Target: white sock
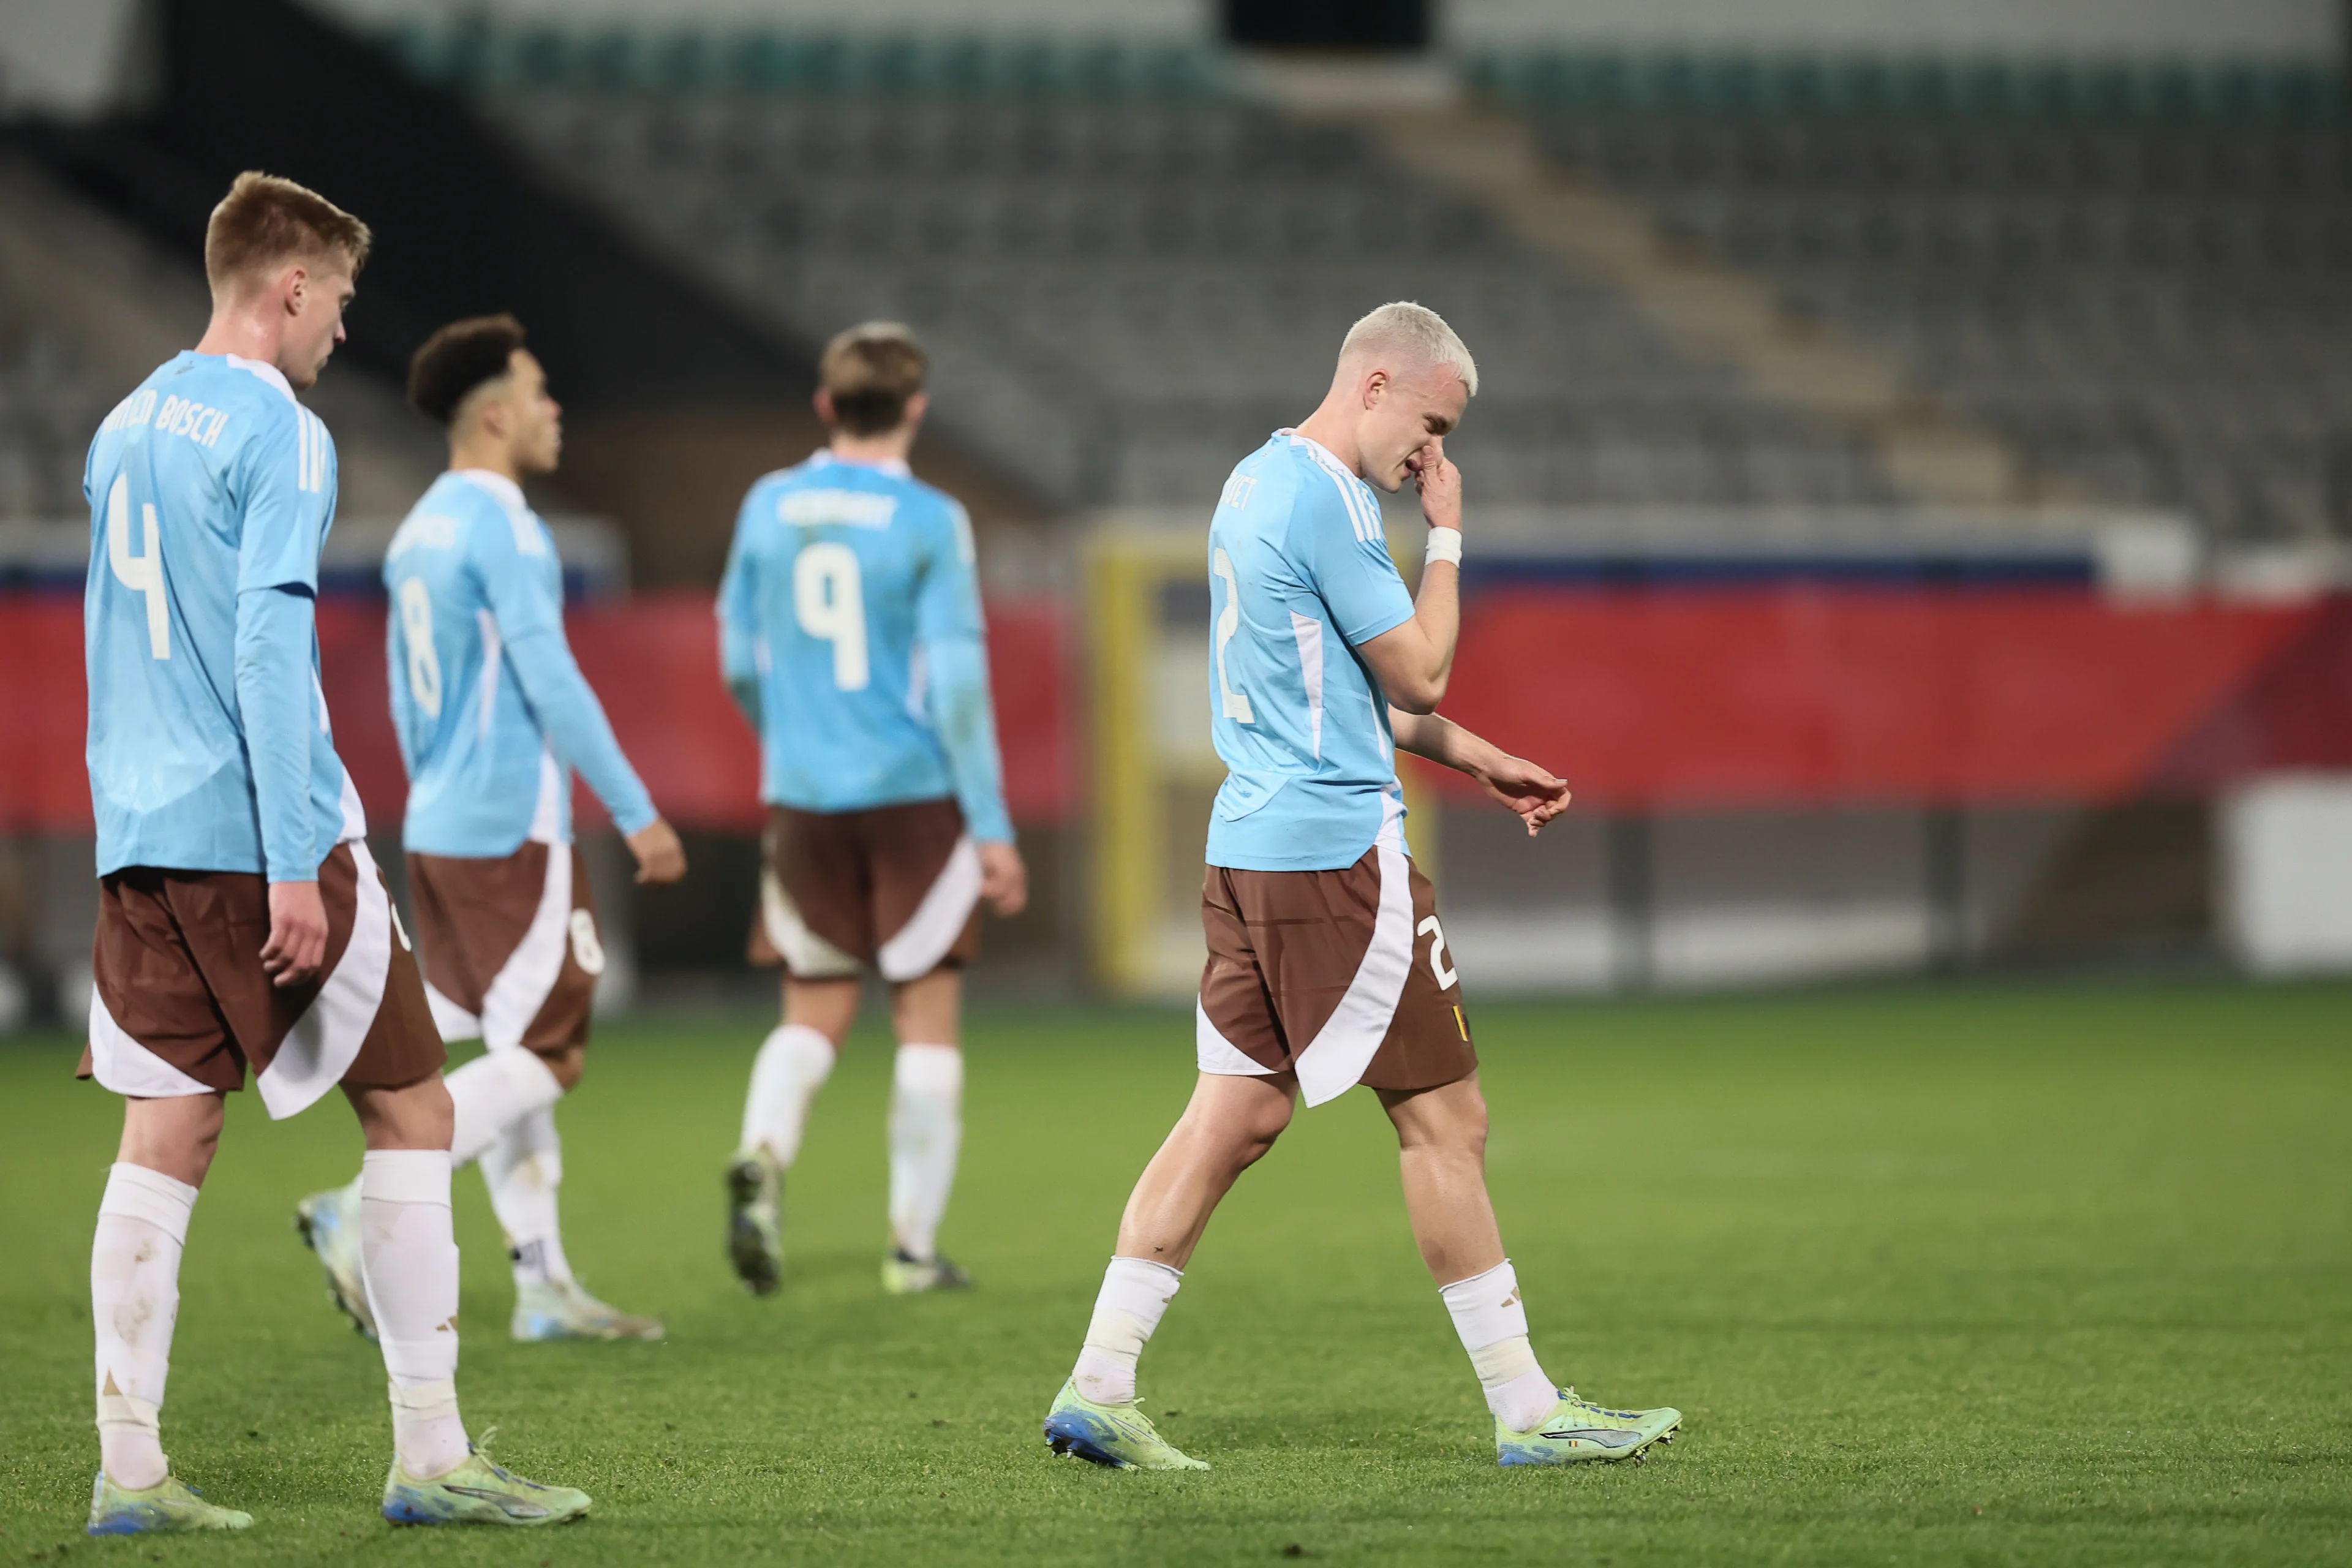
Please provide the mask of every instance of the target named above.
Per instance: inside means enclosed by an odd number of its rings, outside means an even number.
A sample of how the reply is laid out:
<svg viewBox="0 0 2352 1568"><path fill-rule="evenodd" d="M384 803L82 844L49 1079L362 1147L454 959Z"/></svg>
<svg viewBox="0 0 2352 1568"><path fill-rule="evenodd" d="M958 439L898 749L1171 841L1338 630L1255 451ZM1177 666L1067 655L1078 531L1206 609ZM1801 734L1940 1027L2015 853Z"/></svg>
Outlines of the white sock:
<svg viewBox="0 0 2352 1568"><path fill-rule="evenodd" d="M160 1407L163 1401L178 1302L177 1275L197 1188L145 1167L121 1162L113 1165L100 1207L91 1256L91 1297L95 1331L96 1417L104 1471L120 1486L142 1490L163 1480L169 1468L160 1443Z"/></svg>
<svg viewBox="0 0 2352 1568"><path fill-rule="evenodd" d="M449 1155L441 1150L370 1151L364 1155L362 1178L362 1243L366 1284L389 1379L396 1452L401 1467L415 1479L430 1479L457 1468L469 1451L453 1386L457 1358L458 1250L453 1237Z"/></svg>
<svg viewBox="0 0 2352 1568"><path fill-rule="evenodd" d="M1540 1368L1529 1346L1528 1322L1513 1267L1507 1259L1490 1270L1441 1288L1441 1294L1480 1381L1491 1411L1511 1431L1528 1431L1550 1415L1559 1401L1559 1391Z"/></svg>
<svg viewBox="0 0 2352 1568"><path fill-rule="evenodd" d="M480 1158L502 1131L532 1113L552 1105L564 1092L551 1069L537 1053L524 1048L515 1047L489 1052L446 1075L446 1079L456 1114L450 1158L453 1170Z"/></svg>
<svg viewBox="0 0 2352 1568"><path fill-rule="evenodd" d="M494 1211L505 1234L517 1286L570 1282L572 1278L561 1239L558 1198L562 1172L561 1144L551 1108L541 1107L506 1127L479 1160Z"/></svg>
<svg viewBox="0 0 2352 1568"><path fill-rule="evenodd" d="M833 1070L837 1053L829 1039L820 1031L805 1026L783 1025L769 1033L756 1058L744 1111L740 1153L747 1156L763 1150L781 1170L789 1170L796 1158L812 1101Z"/></svg>
<svg viewBox="0 0 2352 1568"><path fill-rule="evenodd" d="M961 1136L961 1105L965 1067L960 1049L950 1046L901 1044L896 1057L893 1096L888 1122L890 1180L889 1216L896 1245L908 1256L927 1261L936 1255L936 1233L946 1210L956 1173Z"/></svg>
<svg viewBox="0 0 2352 1568"><path fill-rule="evenodd" d="M1098 1404L1125 1405L1135 1400L1138 1359L1181 1283L1181 1271L1149 1260L1114 1256L1108 1268L1072 1378L1081 1396Z"/></svg>

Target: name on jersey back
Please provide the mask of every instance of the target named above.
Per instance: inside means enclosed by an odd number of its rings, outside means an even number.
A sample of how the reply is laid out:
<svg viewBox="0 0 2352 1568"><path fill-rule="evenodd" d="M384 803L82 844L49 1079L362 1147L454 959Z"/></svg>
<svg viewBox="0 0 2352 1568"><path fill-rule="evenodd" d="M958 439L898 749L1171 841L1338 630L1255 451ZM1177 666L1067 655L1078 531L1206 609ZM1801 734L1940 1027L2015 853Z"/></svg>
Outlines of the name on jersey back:
<svg viewBox="0 0 2352 1568"><path fill-rule="evenodd" d="M229 418L229 412L175 395L162 399L162 409L157 410L158 393L152 388L142 388L119 403L100 425L101 433L115 432L152 421L152 428L188 438L201 447L215 447Z"/></svg>
<svg viewBox="0 0 2352 1568"><path fill-rule="evenodd" d="M778 501L778 515L783 522L800 527L836 524L869 529L887 529L898 507L898 497L862 491L829 489L796 490L786 493Z"/></svg>

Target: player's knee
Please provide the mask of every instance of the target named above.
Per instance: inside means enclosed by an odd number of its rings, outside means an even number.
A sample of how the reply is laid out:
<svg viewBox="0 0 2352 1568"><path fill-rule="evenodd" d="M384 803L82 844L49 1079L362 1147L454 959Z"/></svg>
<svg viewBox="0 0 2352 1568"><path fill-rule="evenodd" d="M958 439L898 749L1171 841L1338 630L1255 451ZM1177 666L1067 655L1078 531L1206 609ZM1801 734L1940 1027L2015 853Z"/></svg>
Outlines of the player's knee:
<svg viewBox="0 0 2352 1568"><path fill-rule="evenodd" d="M1242 1126L1236 1146L1239 1168L1246 1169L1268 1153L1291 1121L1291 1106L1286 1101L1278 1107L1269 1107L1257 1113Z"/></svg>
<svg viewBox="0 0 2352 1568"><path fill-rule="evenodd" d="M437 1073L398 1088L347 1089L364 1132L369 1149L447 1149L454 1131L454 1105L443 1077Z"/></svg>

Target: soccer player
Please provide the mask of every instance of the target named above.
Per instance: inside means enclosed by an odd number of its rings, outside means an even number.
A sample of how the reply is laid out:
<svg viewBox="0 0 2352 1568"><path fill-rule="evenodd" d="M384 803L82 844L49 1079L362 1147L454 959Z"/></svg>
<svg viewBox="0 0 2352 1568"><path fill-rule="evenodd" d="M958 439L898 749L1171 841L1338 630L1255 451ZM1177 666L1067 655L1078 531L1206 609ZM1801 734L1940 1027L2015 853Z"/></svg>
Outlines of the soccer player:
<svg viewBox="0 0 2352 1568"><path fill-rule="evenodd" d="M1678 1426L1678 1411L1606 1411L1555 1386L1531 1352L1525 1310L1485 1184L1486 1115L1460 989L1428 882L1410 862L1393 751L1400 748L1466 773L1536 832L1567 808L1565 783L1435 715L1456 650L1461 477L1442 448L1478 384L1474 360L1443 319L1420 305L1392 302L1368 314L1347 334L1326 399L1299 428L1280 430L1233 471L1213 510L1206 555L1213 601L1210 709L1214 744L1229 769L1209 826L1202 913L1209 952L1196 1010L1198 1080L1190 1105L1132 1191L1077 1364L1044 1422L1053 1451L1118 1468L1206 1468L1161 1439L1136 1406L1136 1367L1215 1207L1243 1171L1268 1152L1303 1099L1318 1106L1360 1083L1374 1090L1397 1130L1407 1211L1421 1251L1486 1392L1502 1465L1635 1458ZM1430 532L1419 595L1410 596L1387 552L1374 485L1391 493L1414 480Z"/></svg>
<svg viewBox="0 0 2352 1568"><path fill-rule="evenodd" d="M271 1116L296 1114L340 1085L364 1131L359 1247L389 1380L395 1450L382 1510L394 1523L545 1524L586 1512L586 1494L518 1479L471 1450L454 1394L459 1267L450 1207L451 1104L439 1073L445 1058L414 958L365 843L362 806L334 750L319 674L314 611L318 561L336 501L336 451L322 423L298 402L342 338L341 318L371 243L367 226L310 191L285 180L247 172L212 213L204 252L214 311L200 344L163 363L103 420L85 468L94 531L85 610L89 767L101 892L85 1075L125 1098L123 1137L100 1208L90 1268L100 1456L89 1523L92 1535L247 1529L251 1516L204 1500L170 1471L159 1429L187 1226L224 1123L224 1099L252 1068Z"/></svg>
<svg viewBox="0 0 2352 1568"><path fill-rule="evenodd" d="M754 1066L738 1152L729 1170L731 1261L755 1294L776 1289L782 1263L779 1198L810 1108L858 1010L861 971L872 966L890 986L898 1046L888 1127L892 1242L881 1275L891 1293L968 1287L970 1277L937 1251L936 1237L954 1180L961 1133L961 968L977 954L979 900L1011 916L1026 902L1025 873L1003 804L971 525L957 501L913 478L907 461L927 406L924 353L903 326L876 321L840 333L823 353L815 408L831 433L827 450L754 483L742 506L719 600L725 679L761 737L767 822L755 961L783 963L783 1021L764 1041Z"/></svg>
<svg viewBox="0 0 2352 1568"><path fill-rule="evenodd" d="M525 501L520 480L555 469L562 447L561 413L514 318L503 315L457 321L437 331L411 360L409 398L448 434L451 468L421 498L394 536L385 561L392 710L411 784L403 836L429 999L445 1041L482 1037L488 1051L446 1078L455 1110L452 1165L478 1160L509 1250L517 1295L509 1329L516 1341L661 1339L658 1321L620 1311L589 1295L572 1277L559 1232L561 1147L551 1109L581 1079L595 983L604 963L584 868L571 826L572 769L582 772L626 837L642 883L672 882L686 869L680 844L620 750L601 706L573 661L563 630L562 568L551 532ZM373 1335L356 1239L357 1183L303 1200L297 1223L328 1269L331 1294L363 1333Z"/></svg>

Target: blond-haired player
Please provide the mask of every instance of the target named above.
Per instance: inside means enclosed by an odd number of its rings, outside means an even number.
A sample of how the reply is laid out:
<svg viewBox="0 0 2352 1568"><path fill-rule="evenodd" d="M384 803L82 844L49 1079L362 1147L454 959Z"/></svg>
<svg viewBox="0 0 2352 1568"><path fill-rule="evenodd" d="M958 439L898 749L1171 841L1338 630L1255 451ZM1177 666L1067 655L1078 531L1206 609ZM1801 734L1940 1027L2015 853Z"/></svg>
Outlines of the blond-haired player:
<svg viewBox="0 0 2352 1568"><path fill-rule="evenodd" d="M1564 781L1436 716L1456 651L1462 479L1443 450L1478 384L1475 361L1437 313L1403 301L1372 310L1348 333L1325 400L1300 426L1278 431L1233 471L1211 516L1206 554L1213 620L1208 692L1214 744L1229 770L1210 821L1202 912L1209 952L1196 1011L1198 1081L1190 1105L1133 1189L1078 1361L1044 1423L1052 1449L1116 1468L1205 1468L1162 1440L1135 1405L1136 1365L1215 1208L1242 1172L1269 1151L1303 1099L1315 1107L1361 1083L1374 1091L1398 1132L1406 1209L1423 1255L1485 1391L1503 1465L1634 1458L1675 1430L1679 1412L1602 1410L1556 1386L1533 1356L1522 1298L1488 1198L1483 1163L1488 1116L1460 988L1428 881L1411 865L1393 753L1400 748L1466 773L1536 833L1568 806ZM1415 484L1430 531L1419 596L1410 595L1388 553L1377 493Z"/></svg>
<svg viewBox="0 0 2352 1568"><path fill-rule="evenodd" d="M458 1261L450 1206L451 1101L439 1076L445 1057L414 957L366 846L361 804L335 752L320 680L314 613L318 562L336 497L335 451L323 424L298 402L331 356L372 237L360 221L293 182L248 172L213 212L205 249L214 311L200 344L163 363L101 423L85 471L94 533L85 611L90 719L88 750L101 889L85 1074L126 1098L122 1140L100 1206L90 1267L100 1457L89 1525L93 1535L245 1529L251 1517L202 1500L171 1473L159 1436L186 1226L224 1126L224 1100L251 1070L272 1117L292 1116L340 1086L366 1137L361 1188L365 1275L388 1374L395 1452L382 1506L394 1523L540 1524L584 1514L586 1494L520 1480L471 1450L455 1396Z"/></svg>

